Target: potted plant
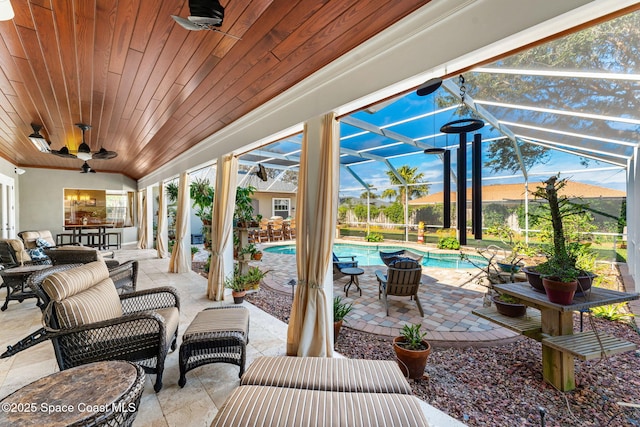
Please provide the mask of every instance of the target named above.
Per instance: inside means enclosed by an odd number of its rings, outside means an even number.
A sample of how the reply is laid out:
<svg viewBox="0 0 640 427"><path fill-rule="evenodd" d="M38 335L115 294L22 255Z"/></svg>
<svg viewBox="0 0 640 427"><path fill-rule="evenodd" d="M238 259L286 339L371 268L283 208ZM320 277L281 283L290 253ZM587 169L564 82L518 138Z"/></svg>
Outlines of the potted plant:
<svg viewBox="0 0 640 427"><path fill-rule="evenodd" d="M199 217L205 226L210 226L211 224L212 209L214 196L214 189L206 178L196 178L190 185L190 197L193 202L192 206L197 209L195 215Z"/></svg>
<svg viewBox="0 0 640 427"><path fill-rule="evenodd" d="M561 179L557 176L552 176L536 189L534 195L547 201L548 216L551 223L551 236L552 244L547 247L548 259L534 269L541 274L543 286L550 301L560 304L571 304L578 286L577 278L582 273L578 265L579 250L589 250L579 243L567 243L564 230L563 219L576 215L580 215L585 212L583 204L572 202L565 196L559 196L559 191L566 185L567 179Z"/></svg>
<svg viewBox="0 0 640 427"><path fill-rule="evenodd" d="M510 317L523 317L526 313L526 306L520 303L518 299L512 296L504 294L497 294L492 297L492 300L498 312L503 315Z"/></svg>
<svg viewBox="0 0 640 427"><path fill-rule="evenodd" d="M393 347L397 357L399 367L405 376L412 379L422 379L424 375L427 359L431 351L431 346L424 338L427 333L420 332L421 324L415 324L411 325L405 324L401 331L401 335L393 339Z"/></svg>
<svg viewBox="0 0 640 427"><path fill-rule="evenodd" d="M251 197L257 189L251 185L246 187L237 187L236 192L234 218L238 227L245 228L249 226L252 220L254 212Z"/></svg>
<svg viewBox="0 0 640 427"><path fill-rule="evenodd" d="M241 248L238 253L240 259L247 261L251 260L256 252L257 252L257 249L253 243L249 243Z"/></svg>
<svg viewBox="0 0 640 427"><path fill-rule="evenodd" d="M195 247L196 246L191 246L191 257L193 261L194 256L199 252L199 248Z"/></svg>
<svg viewBox="0 0 640 427"><path fill-rule="evenodd" d="M258 261L262 260L263 252L257 249L256 249L254 253L252 255L252 259Z"/></svg>
<svg viewBox="0 0 640 427"><path fill-rule="evenodd" d="M245 277L239 273L239 268L238 270L237 264L234 268L234 273L226 278L224 284L225 288L231 289L235 304L239 304L242 303L246 294L246 286Z"/></svg>
<svg viewBox="0 0 640 427"><path fill-rule="evenodd" d="M333 304L334 333L334 343L337 338L344 320L344 317L351 312L353 308L352 304L343 303L341 297L337 296L338 297L334 297Z"/></svg>
<svg viewBox="0 0 640 427"><path fill-rule="evenodd" d="M245 286L246 290L258 289L261 281L266 275L268 271L262 271L257 267L250 267L247 273L243 275L243 279Z"/></svg>

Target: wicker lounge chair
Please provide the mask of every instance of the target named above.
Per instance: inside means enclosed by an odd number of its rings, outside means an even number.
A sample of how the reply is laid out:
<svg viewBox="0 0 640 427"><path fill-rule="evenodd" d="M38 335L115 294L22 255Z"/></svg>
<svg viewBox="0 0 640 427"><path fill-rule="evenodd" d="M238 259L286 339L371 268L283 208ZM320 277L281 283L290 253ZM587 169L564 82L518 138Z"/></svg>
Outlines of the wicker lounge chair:
<svg viewBox="0 0 640 427"><path fill-rule="evenodd" d="M175 350L179 319L179 298L175 289L168 287L162 287L118 295L108 270L103 262L94 262L49 275L41 284L31 283L32 289L42 299L43 322L45 326L13 346L9 346L2 358L8 357L39 343L51 339L60 371L96 361L111 360L125 360L138 363L148 372L157 374L154 390L159 391L162 387L162 378L165 360L169 347Z"/></svg>
<svg viewBox="0 0 640 427"><path fill-rule="evenodd" d="M389 265L386 276L382 271L378 270L375 272L379 285L379 297L383 296L387 317L389 313L388 295L399 296L408 296L415 300L421 316L424 317L424 313L418 295L418 290L421 283L422 269L418 262L412 259L404 258L399 258Z"/></svg>

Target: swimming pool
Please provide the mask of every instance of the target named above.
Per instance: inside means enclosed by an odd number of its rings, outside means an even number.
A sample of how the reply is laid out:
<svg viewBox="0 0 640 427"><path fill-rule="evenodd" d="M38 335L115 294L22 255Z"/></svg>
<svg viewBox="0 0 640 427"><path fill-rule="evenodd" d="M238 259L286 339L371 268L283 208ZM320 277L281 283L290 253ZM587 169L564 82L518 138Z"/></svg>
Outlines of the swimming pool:
<svg viewBox="0 0 640 427"><path fill-rule="evenodd" d="M379 251L389 252L400 250L406 248L395 246L367 246L347 244L334 244L334 251L337 256L355 256L359 266L380 265L384 265L379 255ZM424 255L422 265L426 267L459 269L462 268L476 268L469 261L461 260L459 254L433 253L411 249L407 250ZM274 246L263 249L266 252L272 253L294 255L295 253L295 245L284 245L280 246ZM487 261L482 257L475 255L469 255L480 265L486 265Z"/></svg>

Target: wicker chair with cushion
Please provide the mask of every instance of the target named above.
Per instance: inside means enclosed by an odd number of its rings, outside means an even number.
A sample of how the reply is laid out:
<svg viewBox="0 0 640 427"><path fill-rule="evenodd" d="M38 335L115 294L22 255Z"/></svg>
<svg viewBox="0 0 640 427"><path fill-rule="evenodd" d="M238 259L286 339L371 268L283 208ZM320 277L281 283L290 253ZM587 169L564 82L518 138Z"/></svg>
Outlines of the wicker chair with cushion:
<svg viewBox="0 0 640 427"><path fill-rule="evenodd" d="M418 295L418 290L421 283L422 269L418 262L412 259L406 258L398 258L389 265L386 276L381 270L376 270L376 276L379 283L379 297L383 296L387 317L389 313L388 295L399 296L408 296L415 300L421 316L424 317L424 313Z"/></svg>
<svg viewBox="0 0 640 427"><path fill-rule="evenodd" d="M51 260L54 265L74 263L80 263L84 264L96 261L104 261L109 269L119 266L119 261L112 259L106 259L101 252L94 248L85 246L62 246L64 247L50 248L45 249L44 252Z"/></svg>
<svg viewBox="0 0 640 427"><path fill-rule="evenodd" d="M10 268L7 264L16 264L12 266L47 264L51 264L51 261L40 247L29 251L25 247L23 241L19 239L2 239L0 242L0 256L2 259L2 263L6 268Z"/></svg>
<svg viewBox="0 0 640 427"><path fill-rule="evenodd" d="M45 326L8 349L1 357L8 357L45 340L51 340L60 370L93 362L107 360L125 360L138 363L148 372L157 374L154 390L159 391L162 387L162 378L165 360L169 347L175 350L179 319L179 298L174 288L162 287L118 295L108 270L103 262L93 262L78 267L52 274L45 278L41 285L32 284L32 289L42 300L43 322Z"/></svg>

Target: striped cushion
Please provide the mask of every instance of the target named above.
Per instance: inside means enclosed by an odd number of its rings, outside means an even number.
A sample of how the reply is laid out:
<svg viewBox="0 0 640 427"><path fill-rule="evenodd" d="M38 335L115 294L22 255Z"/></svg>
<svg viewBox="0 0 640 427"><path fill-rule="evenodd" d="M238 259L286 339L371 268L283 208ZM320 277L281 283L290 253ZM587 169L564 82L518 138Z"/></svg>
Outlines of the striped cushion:
<svg viewBox="0 0 640 427"><path fill-rule="evenodd" d="M249 318L249 310L244 307L228 307L230 308L210 309L199 312L188 327L183 336L183 341L192 335L201 334L205 334L215 332L225 332L229 331L236 332L241 332L246 335Z"/></svg>
<svg viewBox="0 0 640 427"><path fill-rule="evenodd" d="M250 426L307 427L328 426L363 427L375 426L384 427L412 427L429 426L416 397L402 394L374 393L349 393L260 386L240 386L233 391L216 415L211 425L216 427L229 426Z"/></svg>
<svg viewBox="0 0 640 427"><path fill-rule="evenodd" d="M259 385L320 390L355 392L412 394L410 386L395 361L308 357L259 357L242 376L241 385Z"/></svg>
<svg viewBox="0 0 640 427"><path fill-rule="evenodd" d="M41 285L51 300L59 302L64 299L79 293L87 289L109 277L109 272L104 262L97 261L65 271L55 273L47 277Z"/></svg>
<svg viewBox="0 0 640 427"><path fill-rule="evenodd" d="M55 308L59 323L61 328L73 328L81 325L93 323L122 316L122 309L119 297L116 289L111 279L108 277L92 287L55 303Z"/></svg>

